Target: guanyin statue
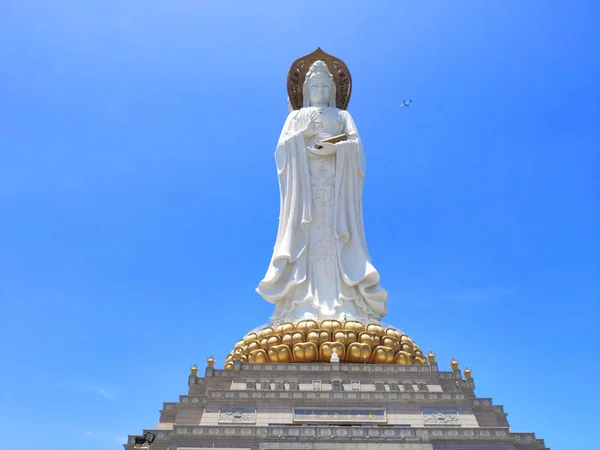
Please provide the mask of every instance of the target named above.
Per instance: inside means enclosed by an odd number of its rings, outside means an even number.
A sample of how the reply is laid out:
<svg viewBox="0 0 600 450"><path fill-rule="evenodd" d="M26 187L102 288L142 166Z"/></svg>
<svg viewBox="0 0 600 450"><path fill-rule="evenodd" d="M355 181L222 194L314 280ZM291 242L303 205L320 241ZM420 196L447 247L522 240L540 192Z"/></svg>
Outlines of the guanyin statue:
<svg viewBox="0 0 600 450"><path fill-rule="evenodd" d="M275 156L280 189L280 213L278 231L271 262L265 276L256 289L263 298L276 305L271 321L329 317L343 319L350 318L378 320L387 313L387 293L380 285L380 276L371 262L365 238L362 213L362 195L365 172L365 158L361 140L351 115L345 110L350 94L349 74L344 63L319 50L294 63L288 75L288 89L290 104L293 109L287 117L277 145Z"/></svg>

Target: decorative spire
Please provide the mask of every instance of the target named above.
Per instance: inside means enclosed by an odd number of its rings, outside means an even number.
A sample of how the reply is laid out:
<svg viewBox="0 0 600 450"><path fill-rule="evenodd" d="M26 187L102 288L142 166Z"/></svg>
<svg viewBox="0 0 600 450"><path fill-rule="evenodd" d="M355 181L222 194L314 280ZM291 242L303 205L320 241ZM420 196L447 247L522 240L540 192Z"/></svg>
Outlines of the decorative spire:
<svg viewBox="0 0 600 450"><path fill-rule="evenodd" d="M472 378L472 373L471 369L469 369L467 365L466 367L465 365L464 374L467 380Z"/></svg>
<svg viewBox="0 0 600 450"><path fill-rule="evenodd" d="M430 363L435 363L436 355L435 353L434 353L430 350L427 355L427 358Z"/></svg>
<svg viewBox="0 0 600 450"><path fill-rule="evenodd" d="M195 364L191 367L190 368L190 376L197 376L198 368L196 364Z"/></svg>
<svg viewBox="0 0 600 450"><path fill-rule="evenodd" d="M208 368L213 368L214 366L215 360L212 355L207 359Z"/></svg>
<svg viewBox="0 0 600 450"><path fill-rule="evenodd" d="M458 370L459 362L452 358L450 365L453 371L454 371Z"/></svg>

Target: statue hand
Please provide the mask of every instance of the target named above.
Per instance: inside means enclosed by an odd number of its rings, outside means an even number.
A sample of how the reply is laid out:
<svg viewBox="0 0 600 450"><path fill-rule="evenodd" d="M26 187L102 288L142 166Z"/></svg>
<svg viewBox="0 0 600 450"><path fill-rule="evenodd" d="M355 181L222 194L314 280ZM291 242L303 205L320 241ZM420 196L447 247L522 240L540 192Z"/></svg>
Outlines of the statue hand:
<svg viewBox="0 0 600 450"><path fill-rule="evenodd" d="M303 134L305 138L311 138L318 134L319 131L322 126L322 122L319 119L320 113L314 113L310 116L308 125L303 129Z"/></svg>
<svg viewBox="0 0 600 450"><path fill-rule="evenodd" d="M305 138L309 139L313 137L318 133L319 127L319 123L311 121L306 128L303 129L303 134Z"/></svg>
<svg viewBox="0 0 600 450"><path fill-rule="evenodd" d="M335 144L331 143L323 142L318 142L315 144L315 148L317 148L319 154L328 155L333 154L335 153L337 148Z"/></svg>

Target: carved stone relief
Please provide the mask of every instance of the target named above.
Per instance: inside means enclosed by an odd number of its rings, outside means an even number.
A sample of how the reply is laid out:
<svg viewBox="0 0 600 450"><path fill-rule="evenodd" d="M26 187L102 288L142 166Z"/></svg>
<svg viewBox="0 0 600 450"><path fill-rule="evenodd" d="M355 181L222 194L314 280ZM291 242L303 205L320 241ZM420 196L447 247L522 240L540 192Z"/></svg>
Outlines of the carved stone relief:
<svg viewBox="0 0 600 450"><path fill-rule="evenodd" d="M256 423L256 409L230 408L224 408L219 411L219 423Z"/></svg>
<svg viewBox="0 0 600 450"><path fill-rule="evenodd" d="M424 425L460 425L459 415L456 410L423 410L424 420Z"/></svg>

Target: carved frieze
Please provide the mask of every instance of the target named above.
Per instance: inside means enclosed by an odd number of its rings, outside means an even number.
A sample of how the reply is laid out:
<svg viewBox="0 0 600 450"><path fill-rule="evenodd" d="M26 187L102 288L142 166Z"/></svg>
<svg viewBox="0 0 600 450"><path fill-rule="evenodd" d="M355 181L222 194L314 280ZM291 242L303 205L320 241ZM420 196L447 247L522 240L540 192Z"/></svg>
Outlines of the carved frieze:
<svg viewBox="0 0 600 450"><path fill-rule="evenodd" d="M424 420L424 425L460 425L460 422L458 414L456 410L423 410Z"/></svg>
<svg viewBox="0 0 600 450"><path fill-rule="evenodd" d="M219 423L242 423L247 424L256 422L256 409L230 408L222 408L219 413Z"/></svg>
<svg viewBox="0 0 600 450"><path fill-rule="evenodd" d="M382 408L298 408L294 408L294 422L325 422L329 423L334 422L386 422L386 411Z"/></svg>

